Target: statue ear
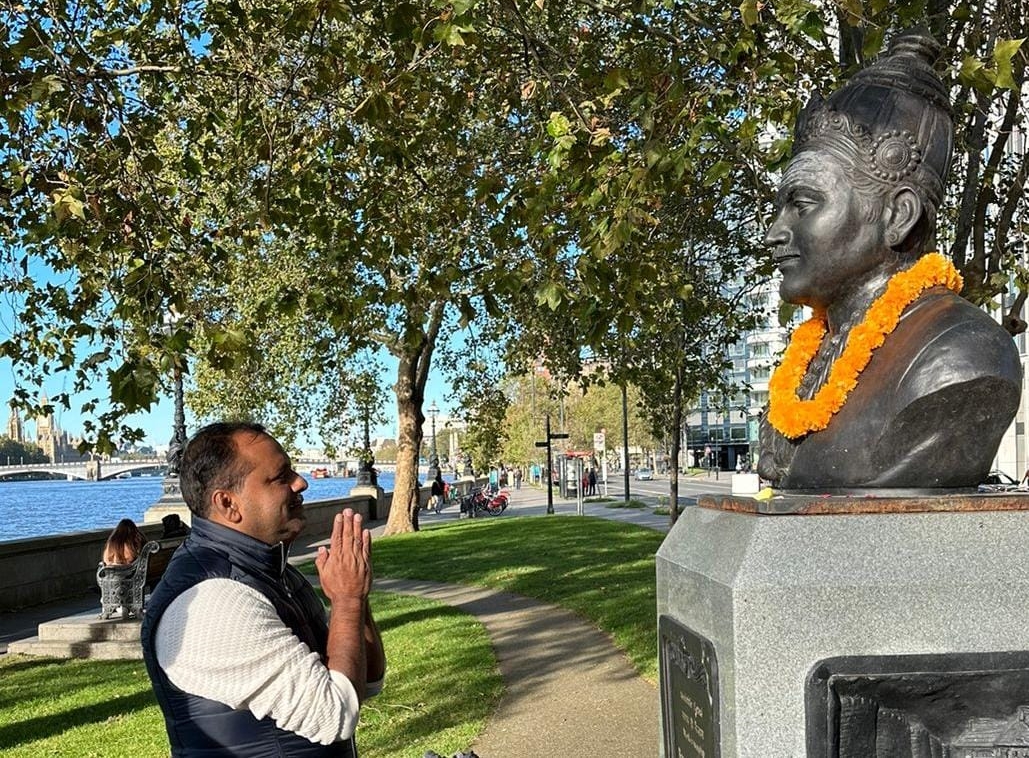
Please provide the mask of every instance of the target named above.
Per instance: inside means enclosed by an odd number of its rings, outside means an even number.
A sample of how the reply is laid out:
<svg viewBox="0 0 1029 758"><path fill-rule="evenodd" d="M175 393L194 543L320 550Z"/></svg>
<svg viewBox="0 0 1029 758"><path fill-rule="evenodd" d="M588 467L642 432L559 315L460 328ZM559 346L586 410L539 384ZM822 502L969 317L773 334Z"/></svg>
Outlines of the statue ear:
<svg viewBox="0 0 1029 758"><path fill-rule="evenodd" d="M922 219L924 207L923 200L911 187L901 186L892 192L887 202L884 215L885 229L884 228L886 242L892 247L896 248L904 243L919 224Z"/></svg>

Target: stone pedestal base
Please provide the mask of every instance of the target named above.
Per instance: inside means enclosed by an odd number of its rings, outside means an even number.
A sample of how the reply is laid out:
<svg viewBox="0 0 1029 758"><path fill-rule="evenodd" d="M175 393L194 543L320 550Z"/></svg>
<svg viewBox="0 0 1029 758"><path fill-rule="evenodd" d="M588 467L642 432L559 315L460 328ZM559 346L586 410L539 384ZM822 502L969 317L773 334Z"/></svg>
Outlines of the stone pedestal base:
<svg viewBox="0 0 1029 758"><path fill-rule="evenodd" d="M728 758L828 758L847 754L826 741L826 708L806 708L805 689L827 677L823 661L840 658L916 656L981 661L984 653L1012 653L1029 650L1029 570L1025 542L1029 496L957 496L947 512L925 512L930 508L878 507L869 498L806 498L804 509L818 501L822 515L770 515L749 498L702 498L702 507L686 509L664 542L657 555L657 605L661 637L662 757L698 756ZM870 755L921 756L921 752L875 752ZM998 722L1016 714L996 713ZM958 724L951 731L955 734L970 725ZM963 709L969 722L975 709ZM852 503L856 513L844 513Z"/></svg>
<svg viewBox="0 0 1029 758"><path fill-rule="evenodd" d="M381 503L383 503L384 490L380 487L376 485L366 485L358 484L351 489L350 497L369 497L374 500L372 511L369 515L369 520L376 520L385 517L379 513Z"/></svg>
<svg viewBox="0 0 1029 758"><path fill-rule="evenodd" d="M182 497L180 489L178 476L165 477L162 483L162 497L144 512L143 524L160 523L163 517L171 513L177 513L184 524L191 525L191 512Z"/></svg>

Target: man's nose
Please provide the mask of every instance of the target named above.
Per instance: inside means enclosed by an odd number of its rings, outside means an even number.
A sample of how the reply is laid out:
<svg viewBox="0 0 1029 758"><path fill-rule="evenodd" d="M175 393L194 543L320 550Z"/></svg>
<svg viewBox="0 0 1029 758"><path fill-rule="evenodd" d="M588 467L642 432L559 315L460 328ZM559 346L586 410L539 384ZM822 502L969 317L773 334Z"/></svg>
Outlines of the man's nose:
<svg viewBox="0 0 1029 758"><path fill-rule="evenodd" d="M293 488L294 492L299 493L305 491L308 487L308 482L298 473L296 473Z"/></svg>

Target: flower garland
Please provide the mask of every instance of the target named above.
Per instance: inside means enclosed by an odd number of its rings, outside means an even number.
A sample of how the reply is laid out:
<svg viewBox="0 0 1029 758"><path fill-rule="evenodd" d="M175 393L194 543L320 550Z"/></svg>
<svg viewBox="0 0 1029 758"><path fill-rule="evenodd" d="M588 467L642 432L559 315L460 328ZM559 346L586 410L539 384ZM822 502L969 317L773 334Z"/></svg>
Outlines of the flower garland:
<svg viewBox="0 0 1029 758"><path fill-rule="evenodd" d="M910 268L891 277L883 294L872 303L863 320L850 331L845 349L833 364L826 382L810 400L798 399L797 390L827 330L825 312L817 312L795 330L780 365L770 379L768 419L774 428L790 439L825 428L834 414L844 405L849 394L857 384L859 374L867 367L873 353L895 329L904 310L928 288L942 285L957 293L962 288L962 278L950 261L938 253L931 253L922 257Z"/></svg>

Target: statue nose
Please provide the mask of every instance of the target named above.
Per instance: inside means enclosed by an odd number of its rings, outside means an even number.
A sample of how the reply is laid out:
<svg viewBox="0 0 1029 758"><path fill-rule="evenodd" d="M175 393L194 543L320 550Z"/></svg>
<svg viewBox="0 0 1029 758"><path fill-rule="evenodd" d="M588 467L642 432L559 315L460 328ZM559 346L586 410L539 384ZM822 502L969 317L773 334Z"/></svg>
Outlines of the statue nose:
<svg viewBox="0 0 1029 758"><path fill-rule="evenodd" d="M782 223L782 214L778 213L763 238L762 243L767 246L777 246L787 244L790 240L790 234L784 223Z"/></svg>

